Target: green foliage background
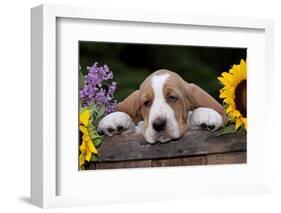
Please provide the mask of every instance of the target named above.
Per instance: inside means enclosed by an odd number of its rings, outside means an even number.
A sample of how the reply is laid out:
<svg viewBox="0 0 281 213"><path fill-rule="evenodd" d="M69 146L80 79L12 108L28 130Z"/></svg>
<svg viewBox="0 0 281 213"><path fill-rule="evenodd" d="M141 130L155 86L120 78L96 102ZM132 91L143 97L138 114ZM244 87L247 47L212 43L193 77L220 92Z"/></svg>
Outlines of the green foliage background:
<svg viewBox="0 0 281 213"><path fill-rule="evenodd" d="M241 59L246 60L247 50L240 48L203 47L163 45L114 43L96 42L79 42L79 62L83 72L85 72L85 68L96 62L100 64L107 64L113 72L114 78L118 85L115 97L118 102L122 100L138 88L142 81L151 73L159 69L164 68L178 73L188 82L195 83L205 90L219 101L219 90L221 86L216 78L223 72L228 70L234 64L239 64Z"/></svg>

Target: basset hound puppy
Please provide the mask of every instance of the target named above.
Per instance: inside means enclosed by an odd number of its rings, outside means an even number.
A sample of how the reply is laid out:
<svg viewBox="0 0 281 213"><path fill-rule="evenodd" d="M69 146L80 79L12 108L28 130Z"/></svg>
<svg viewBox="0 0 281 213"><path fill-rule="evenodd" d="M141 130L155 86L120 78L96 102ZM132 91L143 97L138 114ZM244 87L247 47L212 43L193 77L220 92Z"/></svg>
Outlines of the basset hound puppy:
<svg viewBox="0 0 281 213"><path fill-rule="evenodd" d="M148 143L165 142L179 138L189 129L207 129L211 131L215 131L223 126L223 123L226 117L224 107L202 89L194 84L185 82L177 73L168 70L162 69L153 73L146 78L137 90L130 95L123 101L117 104L116 111L106 116L99 122L98 131L110 136L118 134L135 133L142 133L145 139Z"/></svg>

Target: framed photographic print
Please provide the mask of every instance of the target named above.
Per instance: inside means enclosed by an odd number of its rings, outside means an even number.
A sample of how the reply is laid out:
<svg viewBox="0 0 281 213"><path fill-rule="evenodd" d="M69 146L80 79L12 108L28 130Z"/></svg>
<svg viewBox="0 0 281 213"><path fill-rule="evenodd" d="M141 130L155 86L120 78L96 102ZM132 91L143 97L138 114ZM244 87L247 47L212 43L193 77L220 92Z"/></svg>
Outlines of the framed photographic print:
<svg viewBox="0 0 281 213"><path fill-rule="evenodd" d="M90 8L44 5L32 9L32 145L31 149L32 157L31 193L32 203L42 207L66 206L124 202L138 202L148 200L161 200L203 196L262 193L270 191L268 179L270 172L266 158L270 132L264 124L271 118L264 113L266 104L274 102L268 94L273 84L268 83L272 76L272 20L266 19L207 16L197 16L185 14L165 14L148 12L115 10L105 13L100 8Z"/></svg>

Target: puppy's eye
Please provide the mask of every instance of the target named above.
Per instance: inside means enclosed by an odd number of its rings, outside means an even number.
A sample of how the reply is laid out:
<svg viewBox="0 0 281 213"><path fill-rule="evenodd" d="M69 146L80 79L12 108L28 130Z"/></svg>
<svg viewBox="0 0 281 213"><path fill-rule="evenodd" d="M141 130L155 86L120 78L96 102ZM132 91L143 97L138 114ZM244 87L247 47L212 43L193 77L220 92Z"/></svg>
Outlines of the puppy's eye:
<svg viewBox="0 0 281 213"><path fill-rule="evenodd" d="M151 106L152 102L148 100L147 99L144 103L144 106L149 107Z"/></svg>
<svg viewBox="0 0 281 213"><path fill-rule="evenodd" d="M172 102L174 102L178 99L177 96L173 95L169 95L171 96L168 96L168 102L174 103Z"/></svg>

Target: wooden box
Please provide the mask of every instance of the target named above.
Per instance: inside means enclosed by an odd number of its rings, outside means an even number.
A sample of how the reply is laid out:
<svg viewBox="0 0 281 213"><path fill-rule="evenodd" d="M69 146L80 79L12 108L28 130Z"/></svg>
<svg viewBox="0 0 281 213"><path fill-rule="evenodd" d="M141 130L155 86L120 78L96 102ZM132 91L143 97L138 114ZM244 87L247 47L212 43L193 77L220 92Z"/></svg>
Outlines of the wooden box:
<svg viewBox="0 0 281 213"><path fill-rule="evenodd" d="M181 139L165 143L159 143L151 145L144 140L142 135L137 134L119 135L111 137L105 137L103 142L98 149L100 157L100 161L91 164L89 169L104 169L127 168L150 167L175 166L201 165L222 164L229 164L246 163L246 135L242 133L228 134L219 136L215 136L212 132L201 130L189 130Z"/></svg>

